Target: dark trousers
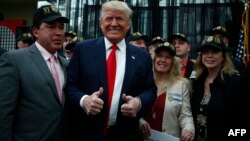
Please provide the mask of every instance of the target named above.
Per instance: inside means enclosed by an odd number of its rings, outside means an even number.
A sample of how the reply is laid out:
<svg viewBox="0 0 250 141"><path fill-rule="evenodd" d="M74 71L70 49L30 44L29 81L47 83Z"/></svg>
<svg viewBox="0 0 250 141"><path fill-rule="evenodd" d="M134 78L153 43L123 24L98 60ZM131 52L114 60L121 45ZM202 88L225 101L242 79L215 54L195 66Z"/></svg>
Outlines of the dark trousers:
<svg viewBox="0 0 250 141"><path fill-rule="evenodd" d="M117 138L117 134L116 133L117 131L116 126L110 126L107 128L106 135L104 135L103 140L104 141L118 141Z"/></svg>

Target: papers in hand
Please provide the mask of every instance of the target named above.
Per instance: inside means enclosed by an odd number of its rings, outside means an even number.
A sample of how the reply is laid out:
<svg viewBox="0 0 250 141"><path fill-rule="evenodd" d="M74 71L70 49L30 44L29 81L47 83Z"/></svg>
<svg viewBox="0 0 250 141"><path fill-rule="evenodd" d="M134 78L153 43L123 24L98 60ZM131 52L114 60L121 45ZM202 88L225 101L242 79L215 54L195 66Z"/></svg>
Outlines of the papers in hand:
<svg viewBox="0 0 250 141"><path fill-rule="evenodd" d="M160 132L155 130L151 130L151 136L149 136L149 138L143 141L179 141L179 138L173 136L166 133Z"/></svg>

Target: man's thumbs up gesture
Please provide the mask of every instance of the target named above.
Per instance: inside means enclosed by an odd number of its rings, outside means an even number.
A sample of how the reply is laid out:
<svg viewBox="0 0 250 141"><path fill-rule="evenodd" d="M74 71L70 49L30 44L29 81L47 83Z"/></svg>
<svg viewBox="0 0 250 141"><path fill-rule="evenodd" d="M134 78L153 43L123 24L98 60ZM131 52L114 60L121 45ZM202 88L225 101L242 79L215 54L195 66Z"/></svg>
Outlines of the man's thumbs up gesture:
<svg viewBox="0 0 250 141"><path fill-rule="evenodd" d="M103 104L104 104L103 100L98 97L103 94L103 89L101 86L100 89L92 94L93 95L86 96L84 100L83 101L84 109L87 115L96 115L101 112L102 108L103 108Z"/></svg>
<svg viewBox="0 0 250 141"><path fill-rule="evenodd" d="M121 105L121 111L124 116L132 117L136 117L137 112L140 110L141 106L141 102L139 98L135 98L131 96L126 96L128 95L124 94L123 93L122 98L125 102L125 103Z"/></svg>

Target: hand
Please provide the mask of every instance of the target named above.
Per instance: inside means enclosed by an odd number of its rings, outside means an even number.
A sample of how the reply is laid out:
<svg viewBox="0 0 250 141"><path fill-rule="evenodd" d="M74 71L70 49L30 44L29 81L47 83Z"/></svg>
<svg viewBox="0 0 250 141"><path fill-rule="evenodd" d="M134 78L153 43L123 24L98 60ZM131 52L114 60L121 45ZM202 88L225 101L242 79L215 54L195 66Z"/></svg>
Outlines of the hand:
<svg viewBox="0 0 250 141"><path fill-rule="evenodd" d="M180 139L180 141L193 141L194 139L194 135L191 131L187 129L183 129Z"/></svg>
<svg viewBox="0 0 250 141"><path fill-rule="evenodd" d="M121 111L124 116L132 117L136 117L136 115L141 105L139 104L141 103L139 99L140 98L135 98L131 96L126 96L128 95L124 94L123 93L122 98L125 102L125 103L121 105Z"/></svg>
<svg viewBox="0 0 250 141"><path fill-rule="evenodd" d="M103 89L101 86L100 89L92 94L86 97L83 101L84 109L87 115L96 115L101 112L102 108L103 108L103 104L104 104L103 100L98 97L103 94Z"/></svg>
<svg viewBox="0 0 250 141"><path fill-rule="evenodd" d="M151 135L151 128L147 121L145 121L142 117L139 122L140 128L140 132L145 140L146 139Z"/></svg>

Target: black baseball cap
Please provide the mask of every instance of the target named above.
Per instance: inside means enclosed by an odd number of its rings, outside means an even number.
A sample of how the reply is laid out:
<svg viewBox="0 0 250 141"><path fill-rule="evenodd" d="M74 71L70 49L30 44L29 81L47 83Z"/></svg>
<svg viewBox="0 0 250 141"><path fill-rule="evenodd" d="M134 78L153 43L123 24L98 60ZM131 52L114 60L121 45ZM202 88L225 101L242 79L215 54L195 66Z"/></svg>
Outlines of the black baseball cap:
<svg viewBox="0 0 250 141"><path fill-rule="evenodd" d="M216 26L218 27L214 27L214 28L210 30L209 35L212 36L216 34L220 34L226 37L228 37L228 33L225 27L223 26Z"/></svg>
<svg viewBox="0 0 250 141"><path fill-rule="evenodd" d="M72 37L73 38L77 36L75 32L73 31L67 31L69 32L65 32L65 37L68 36Z"/></svg>
<svg viewBox="0 0 250 141"><path fill-rule="evenodd" d="M171 35L169 39L169 42L173 42L173 40L177 38L182 40L188 43L189 43L189 42L184 34L180 33L176 33L176 34Z"/></svg>
<svg viewBox="0 0 250 141"><path fill-rule="evenodd" d="M208 48L214 48L222 51L225 52L227 51L226 47L223 41L221 41L223 40L219 38L214 36L209 36L205 38L202 43L199 49L197 50L201 51Z"/></svg>
<svg viewBox="0 0 250 141"><path fill-rule="evenodd" d="M69 19L65 17L62 16L58 8L52 5L45 5L43 6L42 6L34 11L33 16L33 26L39 23L43 22L47 23L52 22L58 20L64 23L69 23Z"/></svg>
<svg viewBox="0 0 250 141"><path fill-rule="evenodd" d="M22 34L18 36L17 41L34 41L33 36L31 33L27 32L28 33L22 33Z"/></svg>
<svg viewBox="0 0 250 141"><path fill-rule="evenodd" d="M134 41L139 39L143 39L145 42L149 42L150 38L148 36L144 35L143 35L139 32L134 32L136 33L132 33L128 38L128 41Z"/></svg>
<svg viewBox="0 0 250 141"><path fill-rule="evenodd" d="M163 42L165 43L160 43L157 47L156 46L155 53L161 52L159 51L165 50L171 54L173 57L175 54L175 48L174 47L171 43L167 42Z"/></svg>
<svg viewBox="0 0 250 141"><path fill-rule="evenodd" d="M80 41L77 36L75 37L65 46L65 50L73 51L75 46L76 46L76 43Z"/></svg>
<svg viewBox="0 0 250 141"><path fill-rule="evenodd" d="M151 42L151 44L160 43L164 43L165 42L163 38L159 36L157 36L153 38Z"/></svg>

